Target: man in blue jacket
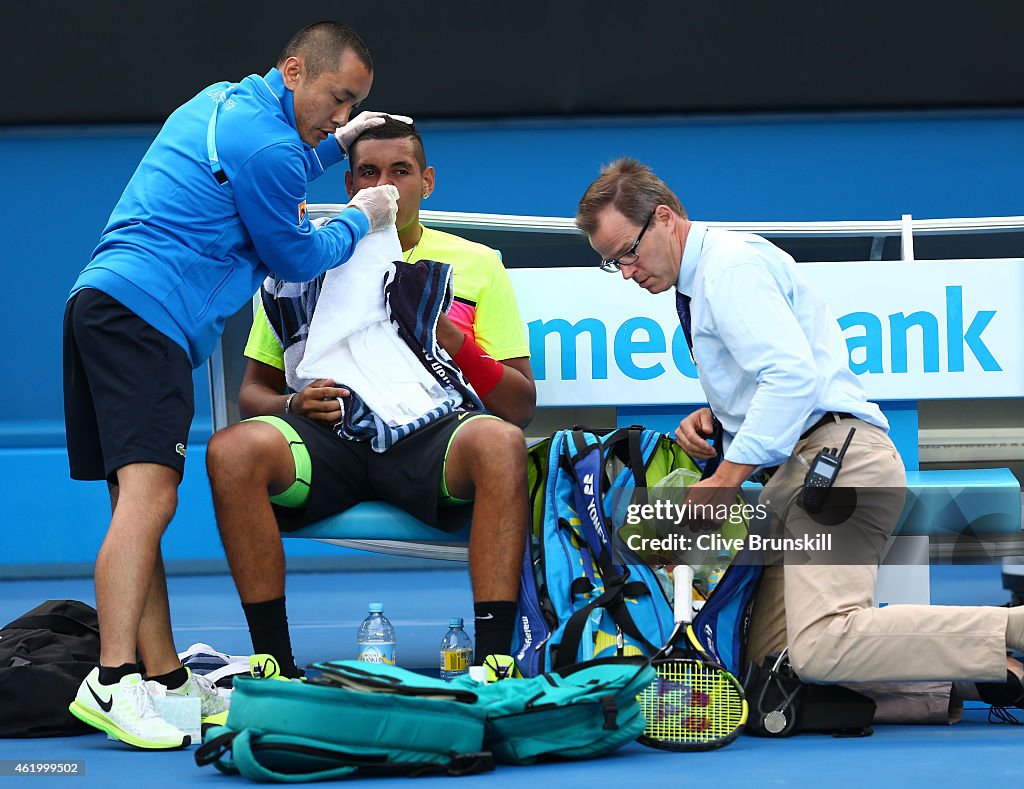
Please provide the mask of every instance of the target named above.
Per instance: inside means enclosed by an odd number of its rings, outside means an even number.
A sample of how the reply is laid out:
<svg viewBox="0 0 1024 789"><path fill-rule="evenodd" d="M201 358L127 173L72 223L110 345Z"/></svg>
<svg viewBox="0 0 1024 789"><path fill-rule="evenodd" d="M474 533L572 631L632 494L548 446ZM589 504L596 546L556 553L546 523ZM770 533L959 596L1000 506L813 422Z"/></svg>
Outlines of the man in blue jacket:
<svg viewBox="0 0 1024 789"><path fill-rule="evenodd" d="M270 272L302 282L348 260L357 242L369 232L394 223L398 192L391 186L363 189L333 222L316 229L306 217L306 184L346 157L348 144L362 131L383 122L382 113L362 113L349 123L350 111L366 98L373 80L372 58L353 29L336 22L318 22L293 36L268 74L249 76L237 84L214 83L173 112L143 158L112 213L91 261L72 288L64 321L65 414L71 475L74 479L107 480L113 515L94 568L101 637L100 663L83 682L69 710L77 717L139 748L171 748L189 744L189 737L157 715L149 689L159 682L167 693L200 697L204 716L223 711L224 702L210 685L181 666L172 639L160 539L174 513L194 407L192 369L206 361L228 317L245 304ZM150 684L144 681L135 659L138 651Z"/></svg>

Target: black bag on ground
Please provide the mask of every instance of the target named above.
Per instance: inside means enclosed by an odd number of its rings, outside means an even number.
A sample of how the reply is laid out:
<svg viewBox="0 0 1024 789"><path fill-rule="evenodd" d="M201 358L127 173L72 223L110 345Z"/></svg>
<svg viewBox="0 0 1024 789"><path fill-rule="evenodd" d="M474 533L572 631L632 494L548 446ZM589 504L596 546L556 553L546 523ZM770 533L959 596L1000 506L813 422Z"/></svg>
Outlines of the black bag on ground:
<svg viewBox="0 0 1024 789"><path fill-rule="evenodd" d="M825 733L840 737L863 737L873 734L871 726L876 706L874 701L866 696L843 686L805 683L796 676L789 663L787 652L766 656L762 666L750 662L743 684L750 710L745 730L747 734L765 737L786 737L801 733Z"/></svg>
<svg viewBox="0 0 1024 789"><path fill-rule="evenodd" d="M67 710L82 681L99 660L99 635L97 613L92 607L75 600L49 600L0 629L0 737L15 738L61 736L95 733L96 729L78 720Z"/></svg>

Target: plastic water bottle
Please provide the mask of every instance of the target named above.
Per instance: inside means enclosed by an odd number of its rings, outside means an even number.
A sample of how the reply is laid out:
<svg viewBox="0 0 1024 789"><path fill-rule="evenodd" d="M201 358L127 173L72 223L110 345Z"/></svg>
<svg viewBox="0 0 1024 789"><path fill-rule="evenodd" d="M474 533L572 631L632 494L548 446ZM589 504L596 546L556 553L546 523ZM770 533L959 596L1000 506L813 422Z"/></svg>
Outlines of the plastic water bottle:
<svg viewBox="0 0 1024 789"><path fill-rule="evenodd" d="M731 562L731 555L729 551L723 550L718 553L714 561L705 567L702 572L703 584L703 590L705 597L710 596L717 586Z"/></svg>
<svg viewBox="0 0 1024 789"><path fill-rule="evenodd" d="M671 576L668 571L664 566L659 566L654 569L655 576L667 600L671 602L674 598L674 585Z"/></svg>
<svg viewBox="0 0 1024 789"><path fill-rule="evenodd" d="M359 628L357 641L358 645L358 660L371 663L385 663L391 665L396 665L395 648L396 639L393 626L384 615L382 603L370 603L368 609L368 616L364 619Z"/></svg>
<svg viewBox="0 0 1024 789"><path fill-rule="evenodd" d="M450 680L468 673L472 660L473 652L469 636L464 629L463 618L450 618L449 624L450 628L442 640L440 647L440 678L444 680Z"/></svg>

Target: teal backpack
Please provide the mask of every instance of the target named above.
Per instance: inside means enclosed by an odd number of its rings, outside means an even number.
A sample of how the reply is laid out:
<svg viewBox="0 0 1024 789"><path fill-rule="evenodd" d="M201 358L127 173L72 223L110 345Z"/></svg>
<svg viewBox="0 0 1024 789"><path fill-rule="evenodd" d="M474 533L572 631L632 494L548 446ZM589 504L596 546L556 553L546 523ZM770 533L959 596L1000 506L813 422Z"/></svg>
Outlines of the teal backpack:
<svg viewBox="0 0 1024 789"><path fill-rule="evenodd" d="M647 725L637 698L655 679L655 672L645 658L614 658L590 661L529 679L500 681L483 687L479 692L487 713L485 725L485 747L492 752L496 761L503 764L529 764L543 758L582 759L606 754L636 739Z"/></svg>
<svg viewBox="0 0 1024 789"><path fill-rule="evenodd" d="M254 781L301 782L376 775L469 774L493 769L493 760L482 753L485 712L472 693L454 694L451 688L442 694L436 683L418 675L392 677L380 673L376 664L366 684L371 685L375 674L387 692L370 692L315 682L285 681L236 677L226 725L209 728L194 756L198 765L212 764L221 772L241 775Z"/></svg>
<svg viewBox="0 0 1024 789"><path fill-rule="evenodd" d="M448 683L390 665L343 661L315 664L322 673L307 682L237 678L226 725L209 729L194 757L199 765L213 764L221 772L241 775L255 781L298 782L381 775L470 774L492 770L495 763L528 764L542 758L580 759L607 753L637 738L646 725L636 697L656 676L646 661L633 659L574 666L560 673L482 685L466 677Z"/></svg>

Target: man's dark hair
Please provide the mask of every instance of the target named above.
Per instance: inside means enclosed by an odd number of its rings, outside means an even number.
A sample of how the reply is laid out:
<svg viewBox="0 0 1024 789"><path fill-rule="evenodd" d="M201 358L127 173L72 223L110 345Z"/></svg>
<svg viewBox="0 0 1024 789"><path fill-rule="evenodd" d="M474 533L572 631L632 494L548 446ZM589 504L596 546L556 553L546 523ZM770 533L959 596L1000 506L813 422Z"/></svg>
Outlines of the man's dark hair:
<svg viewBox="0 0 1024 789"><path fill-rule="evenodd" d="M600 177L589 186L578 206L575 225L585 234L591 235L596 231L598 214L606 207L611 205L626 218L639 225L643 225L658 205L665 204L681 218L687 218L686 212L678 198L647 166L632 158L622 157L602 167Z"/></svg>
<svg viewBox="0 0 1024 789"><path fill-rule="evenodd" d="M278 58L276 66L281 67L289 57L298 57L302 59L310 79L314 79L324 72L332 72L338 69L340 57L346 49L350 49L369 71L373 70L372 60L367 46L352 28L342 23L333 21L320 21L308 26L297 33L288 41Z"/></svg>
<svg viewBox="0 0 1024 789"><path fill-rule="evenodd" d="M388 117L383 124L369 128L355 139L349 149L350 162L356 159L355 151L359 143L365 140L376 140L409 139L413 141L414 154L422 171L426 169L426 162L425 151L420 133L414 124L408 124Z"/></svg>

